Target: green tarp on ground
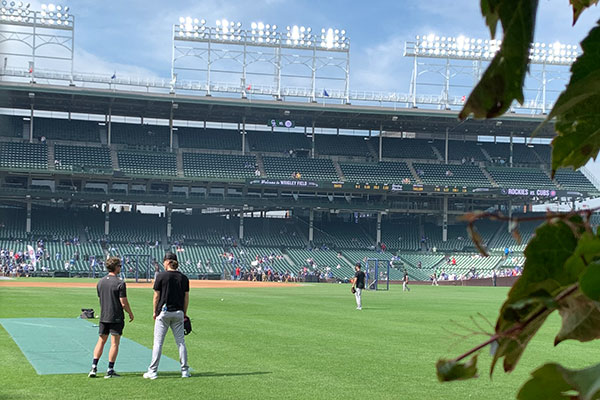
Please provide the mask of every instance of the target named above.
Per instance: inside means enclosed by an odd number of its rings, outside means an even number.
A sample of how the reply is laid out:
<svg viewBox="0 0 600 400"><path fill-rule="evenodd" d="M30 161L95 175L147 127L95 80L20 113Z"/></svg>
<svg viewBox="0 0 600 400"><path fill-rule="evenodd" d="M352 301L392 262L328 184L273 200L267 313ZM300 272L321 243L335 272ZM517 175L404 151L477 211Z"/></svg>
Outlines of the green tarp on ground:
<svg viewBox="0 0 600 400"><path fill-rule="evenodd" d="M7 318L0 319L0 323L12 337L30 363L39 375L54 374L67 374L86 373L90 370L94 347L98 338L98 326L85 320L70 318ZM145 372L151 360L151 350L125 337L121 337L119 352L115 367L116 372ZM160 362L159 371L180 371L180 363L163 355ZM98 367L98 372L106 371L110 343L108 341ZM147 333L152 336L152 331Z"/></svg>

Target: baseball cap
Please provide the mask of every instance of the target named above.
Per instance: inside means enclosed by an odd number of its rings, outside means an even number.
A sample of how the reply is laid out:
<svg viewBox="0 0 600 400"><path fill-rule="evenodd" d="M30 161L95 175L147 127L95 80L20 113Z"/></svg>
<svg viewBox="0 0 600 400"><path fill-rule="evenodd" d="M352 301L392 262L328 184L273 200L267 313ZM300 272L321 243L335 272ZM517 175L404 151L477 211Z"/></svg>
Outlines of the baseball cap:
<svg viewBox="0 0 600 400"><path fill-rule="evenodd" d="M177 255L172 252L167 252L164 257L163 260L164 261L169 260L178 261L177 256Z"/></svg>

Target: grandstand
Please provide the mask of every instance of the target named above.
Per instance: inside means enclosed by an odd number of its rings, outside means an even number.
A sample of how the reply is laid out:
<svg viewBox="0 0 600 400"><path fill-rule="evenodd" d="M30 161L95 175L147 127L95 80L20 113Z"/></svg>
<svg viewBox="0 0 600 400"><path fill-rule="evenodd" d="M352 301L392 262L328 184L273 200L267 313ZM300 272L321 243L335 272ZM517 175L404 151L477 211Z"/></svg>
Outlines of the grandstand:
<svg viewBox="0 0 600 400"><path fill-rule="evenodd" d="M508 114L493 122L469 120L457 125L455 110L374 107L370 105L299 102L288 99L217 98L168 93L126 91L120 87L103 93L87 87L35 84L8 80L0 82L1 97L0 136L0 237L2 249L24 252L44 242L39 261L49 271L89 274L92 259L115 255L138 255L158 261L166 249L179 252L183 272L194 278L211 274L226 278L237 265L249 270L259 264L283 274L310 271L325 278L344 280L352 276L353 263L371 258L392 262L391 279L400 279L406 269L411 279L428 280L434 270L456 275L488 274L495 268L510 268L522 264L523 250L542 220L522 223L511 233L507 222L478 221L475 226L492 257L481 259L459 217L463 212L499 211L508 216L531 215L534 206L550 202L571 202L600 196L597 184L586 171L559 170L551 177L549 141L554 137L552 124L547 124L533 141L528 137L542 119L541 115ZM284 117L289 125L266 124ZM145 207L155 208L151 213L139 211Z"/></svg>

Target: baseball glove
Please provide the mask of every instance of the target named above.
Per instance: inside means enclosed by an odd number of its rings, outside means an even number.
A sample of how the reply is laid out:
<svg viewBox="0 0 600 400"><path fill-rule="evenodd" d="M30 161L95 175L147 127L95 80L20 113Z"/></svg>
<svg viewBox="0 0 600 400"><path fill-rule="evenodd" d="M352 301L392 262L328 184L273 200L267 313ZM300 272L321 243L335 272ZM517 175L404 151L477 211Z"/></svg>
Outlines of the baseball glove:
<svg viewBox="0 0 600 400"><path fill-rule="evenodd" d="M192 327L191 320L188 318L190 317L185 316L184 319L184 335L187 335L192 332Z"/></svg>
<svg viewBox="0 0 600 400"><path fill-rule="evenodd" d="M354 294L356 293L356 291L355 287L351 287L351 293Z"/></svg>

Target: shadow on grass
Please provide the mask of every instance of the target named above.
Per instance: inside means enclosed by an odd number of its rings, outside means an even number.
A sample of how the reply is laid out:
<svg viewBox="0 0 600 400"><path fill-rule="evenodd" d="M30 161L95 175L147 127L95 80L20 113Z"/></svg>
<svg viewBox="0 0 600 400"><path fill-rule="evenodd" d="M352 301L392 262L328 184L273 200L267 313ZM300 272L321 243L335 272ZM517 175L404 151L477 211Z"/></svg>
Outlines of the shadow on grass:
<svg viewBox="0 0 600 400"><path fill-rule="evenodd" d="M263 375L270 374L273 372L267 371L243 372L193 372L192 370L190 379L193 378L200 378L221 377L242 376ZM168 372L160 373L159 371L159 379L164 378L176 378L181 379L181 372Z"/></svg>

